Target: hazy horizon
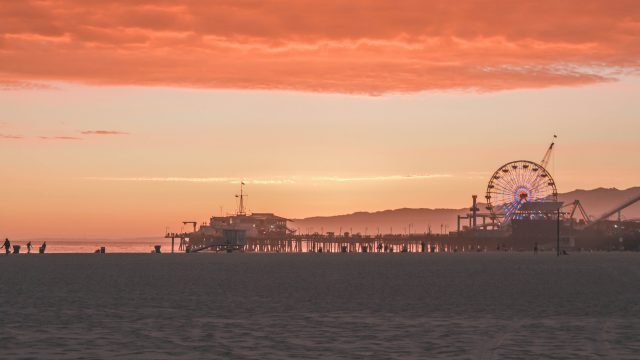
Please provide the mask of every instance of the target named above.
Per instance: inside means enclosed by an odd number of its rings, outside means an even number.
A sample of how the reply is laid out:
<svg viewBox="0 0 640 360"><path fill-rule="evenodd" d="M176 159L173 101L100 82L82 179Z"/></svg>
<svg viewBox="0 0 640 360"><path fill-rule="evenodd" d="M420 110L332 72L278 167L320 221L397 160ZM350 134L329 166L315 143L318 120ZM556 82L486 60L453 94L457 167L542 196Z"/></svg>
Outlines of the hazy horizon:
<svg viewBox="0 0 640 360"><path fill-rule="evenodd" d="M446 224L448 231L454 231L456 224L456 213L467 214L469 205L458 208L431 208L427 207L386 209L365 209L349 213L331 214L318 214L303 218L288 218L292 221L288 226L300 233L315 232L339 232L339 229L356 233L376 235L376 225L382 234L390 233L395 225L395 233L401 234L407 232L407 224L412 223L408 230L412 233L418 233L427 232L430 225L433 232L438 233L443 230L438 227ZM588 214L593 218L614 207L632 196L632 191L637 189L640 194L640 186L623 189L601 187L593 189L577 189L564 193L559 193L559 200L567 204L575 200L580 200ZM124 236L97 236L90 234L83 236L51 236L46 234L30 237L20 237L14 239L20 241L44 241L55 242L57 246L66 242L71 243L75 242L95 245L104 244L132 243L132 249L147 251L149 244L160 244L167 246L169 240L163 239L164 232L160 231L156 233L132 237ZM406 210L411 211L429 210L434 212L428 217L412 215L392 214L395 219L383 219L385 225L380 227L380 219L375 217L401 212ZM623 219L631 219L640 218L640 202L629 207L623 211ZM192 225L184 226L179 220L163 229L172 232L184 232ZM617 193L613 196L608 195L603 202L602 191L609 193L613 191ZM210 216L218 216L214 211L200 223L208 223ZM480 202L480 212L486 212L484 205ZM365 219L358 219L353 216L364 215ZM394 225L389 230L389 224ZM430 221L438 218L438 221ZM585 193L580 195L575 193Z"/></svg>

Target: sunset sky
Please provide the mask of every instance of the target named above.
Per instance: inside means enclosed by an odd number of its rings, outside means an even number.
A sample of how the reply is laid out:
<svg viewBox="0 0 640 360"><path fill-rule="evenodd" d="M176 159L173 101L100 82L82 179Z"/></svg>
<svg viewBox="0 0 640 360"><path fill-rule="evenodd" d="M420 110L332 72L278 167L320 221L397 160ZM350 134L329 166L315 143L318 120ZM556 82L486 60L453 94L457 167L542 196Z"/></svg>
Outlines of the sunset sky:
<svg viewBox="0 0 640 360"><path fill-rule="evenodd" d="M561 192L599 187L627 188L640 185L640 3L636 1L424 1L302 1L45 1L0 0L0 161L3 169L0 190L0 237L137 237L163 234L166 226L178 231L182 220L203 221L212 215L233 211L240 180L246 181L250 211L273 212L290 218L409 207L465 207L473 194L483 194L490 174L504 162L521 159L540 161L554 134L558 135L557 151L549 168Z"/></svg>

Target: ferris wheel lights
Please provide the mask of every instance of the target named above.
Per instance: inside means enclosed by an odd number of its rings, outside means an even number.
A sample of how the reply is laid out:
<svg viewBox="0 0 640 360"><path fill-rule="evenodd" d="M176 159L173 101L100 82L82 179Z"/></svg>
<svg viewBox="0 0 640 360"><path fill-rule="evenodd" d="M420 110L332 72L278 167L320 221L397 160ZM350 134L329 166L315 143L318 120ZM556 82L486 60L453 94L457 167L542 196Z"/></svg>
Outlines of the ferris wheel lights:
<svg viewBox="0 0 640 360"><path fill-rule="evenodd" d="M486 197L487 203L486 207L494 218L501 218L502 224L506 224L513 219L520 219L524 217L538 216L538 212L534 214L527 210L522 214L522 208L530 208L529 204L557 200L557 191L555 183L549 173L540 165L530 161L520 160L504 164L492 176L487 187Z"/></svg>

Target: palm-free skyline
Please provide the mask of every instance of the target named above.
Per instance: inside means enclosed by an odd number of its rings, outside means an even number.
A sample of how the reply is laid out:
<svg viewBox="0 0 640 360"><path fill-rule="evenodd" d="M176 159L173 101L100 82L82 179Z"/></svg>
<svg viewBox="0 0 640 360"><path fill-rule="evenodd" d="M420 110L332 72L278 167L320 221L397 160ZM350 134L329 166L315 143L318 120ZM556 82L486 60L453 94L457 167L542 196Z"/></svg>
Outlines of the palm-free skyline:
<svg viewBox="0 0 640 360"><path fill-rule="evenodd" d="M204 220L211 215L232 211L239 180L248 182L248 208L294 217L407 207L467 207L471 194L482 194L489 176L502 163L516 159L540 160L554 133L559 139L551 170L561 192L581 188L637 186L640 175L639 131L640 8L635 1L525 2L484 1L328 2L155 2L0 1L0 146L2 166L0 229L13 236L144 236L162 233L164 227L186 219Z"/></svg>

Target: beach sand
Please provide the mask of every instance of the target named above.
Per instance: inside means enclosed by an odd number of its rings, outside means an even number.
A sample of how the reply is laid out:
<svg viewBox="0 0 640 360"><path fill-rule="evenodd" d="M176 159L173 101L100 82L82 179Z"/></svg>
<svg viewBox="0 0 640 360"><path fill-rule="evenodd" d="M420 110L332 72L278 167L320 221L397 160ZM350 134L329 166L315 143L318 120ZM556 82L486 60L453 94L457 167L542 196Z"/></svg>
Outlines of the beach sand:
<svg viewBox="0 0 640 360"><path fill-rule="evenodd" d="M134 358L240 358L263 359L301 358L388 359L462 358L479 359L504 358L592 358L637 359L640 349L640 253L578 253L557 258L548 252L537 256L530 253L380 254L61 254L0 256L0 358Z"/></svg>

